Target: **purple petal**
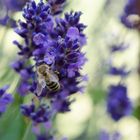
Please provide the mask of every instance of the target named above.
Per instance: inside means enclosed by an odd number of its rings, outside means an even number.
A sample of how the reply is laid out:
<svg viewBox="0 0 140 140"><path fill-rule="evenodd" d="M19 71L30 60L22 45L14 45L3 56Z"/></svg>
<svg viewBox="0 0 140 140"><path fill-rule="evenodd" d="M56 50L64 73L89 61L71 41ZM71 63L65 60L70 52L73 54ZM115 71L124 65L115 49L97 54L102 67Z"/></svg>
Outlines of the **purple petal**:
<svg viewBox="0 0 140 140"><path fill-rule="evenodd" d="M36 45L40 45L44 43L45 41L45 35L41 33L36 34L33 38L33 40Z"/></svg>
<svg viewBox="0 0 140 140"><path fill-rule="evenodd" d="M73 40L76 39L80 38L79 37L79 32L78 28L74 27L70 27L68 30L67 34L65 35L68 37Z"/></svg>

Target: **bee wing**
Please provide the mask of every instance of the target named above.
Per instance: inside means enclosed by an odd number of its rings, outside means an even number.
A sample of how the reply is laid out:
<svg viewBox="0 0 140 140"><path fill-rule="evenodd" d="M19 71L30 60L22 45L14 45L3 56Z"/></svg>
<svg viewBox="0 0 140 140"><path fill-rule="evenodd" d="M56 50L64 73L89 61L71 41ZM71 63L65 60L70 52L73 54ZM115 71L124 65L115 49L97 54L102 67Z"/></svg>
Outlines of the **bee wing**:
<svg viewBox="0 0 140 140"><path fill-rule="evenodd" d="M38 82L36 92L38 96L40 96L42 92L43 88L41 84L39 83Z"/></svg>
<svg viewBox="0 0 140 140"><path fill-rule="evenodd" d="M46 83L44 79L38 79L37 87L36 92L38 96L40 96L42 92L43 88L44 89L46 85Z"/></svg>
<svg viewBox="0 0 140 140"><path fill-rule="evenodd" d="M46 84L46 83L45 79L39 79L39 81L38 81L40 85L44 88L45 88Z"/></svg>
<svg viewBox="0 0 140 140"><path fill-rule="evenodd" d="M56 82L58 82L59 81L58 77L55 73L51 72L50 80Z"/></svg>

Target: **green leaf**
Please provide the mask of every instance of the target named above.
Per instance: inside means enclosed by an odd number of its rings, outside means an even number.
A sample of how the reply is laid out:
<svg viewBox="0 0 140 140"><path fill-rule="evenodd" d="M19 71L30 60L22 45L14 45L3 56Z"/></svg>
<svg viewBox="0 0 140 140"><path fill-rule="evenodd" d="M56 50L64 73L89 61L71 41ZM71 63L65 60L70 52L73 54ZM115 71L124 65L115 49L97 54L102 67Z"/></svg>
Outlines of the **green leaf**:
<svg viewBox="0 0 140 140"><path fill-rule="evenodd" d="M4 126L5 128L3 129L5 129L4 133L2 133L0 134L1 138L1 140L11 140L9 139L16 140L20 140L22 135L23 130L24 132L25 123L23 121L21 114L17 113L19 114L15 114L15 119L9 121L9 124L8 124Z"/></svg>
<svg viewBox="0 0 140 140"><path fill-rule="evenodd" d="M140 122L140 105L138 105L134 110L133 114Z"/></svg>
<svg viewBox="0 0 140 140"><path fill-rule="evenodd" d="M5 113L1 116L0 121L0 140L10 140L8 139L17 140L21 140L21 136L22 136L25 130L26 126L26 125L20 112L20 111L19 107L22 102L22 98L18 95L16 94L14 103L10 106L9 107Z"/></svg>
<svg viewBox="0 0 140 140"><path fill-rule="evenodd" d="M32 122L30 122L26 128L26 129L23 135L21 140L35 140L35 136L31 130L33 129L31 129L32 125Z"/></svg>

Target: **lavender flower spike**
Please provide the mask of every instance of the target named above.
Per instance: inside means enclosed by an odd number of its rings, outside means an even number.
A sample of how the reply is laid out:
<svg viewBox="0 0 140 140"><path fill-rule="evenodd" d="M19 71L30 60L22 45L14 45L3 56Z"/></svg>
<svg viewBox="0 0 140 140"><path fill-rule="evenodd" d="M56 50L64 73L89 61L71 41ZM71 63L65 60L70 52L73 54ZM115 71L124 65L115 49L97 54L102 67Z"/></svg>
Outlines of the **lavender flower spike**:
<svg viewBox="0 0 140 140"><path fill-rule="evenodd" d="M17 60L13 66L16 72L20 74L22 80L20 86L19 91L21 95L27 95L32 92L34 95L38 95L37 86L38 80L37 71L37 67L42 64L45 64L49 66L52 72L57 72L55 73L59 79L58 81L60 85L60 89L56 92L50 89L46 86L42 91L40 95L41 98L47 96L52 98L51 102L53 107L58 103L60 107L55 109L59 112L63 111L61 112L70 111L69 106L71 102L69 100L69 96L80 91L82 87L79 85L82 80L82 75L80 74L80 70L86 61L85 54L81 50L82 46L86 44L86 38L83 32L85 26L80 21L81 12L75 12L66 13L64 18L55 17L51 10L51 5L49 2L45 4L42 0L36 5L35 1L31 1L26 5L24 9L23 16L25 18L25 22L19 21L19 28L16 29L16 31L25 41L23 46L15 40L14 43L20 50L18 54L23 58L18 61ZM29 65L29 60L34 60L35 65ZM29 93L22 93L27 91ZM57 1L58 5L60 3Z"/></svg>
<svg viewBox="0 0 140 140"><path fill-rule="evenodd" d="M127 96L127 89L124 85L118 84L120 85L112 85L110 86L107 100L107 110L108 112L115 121L117 121L121 119L122 117L130 115L132 111L132 105L128 97Z"/></svg>
<svg viewBox="0 0 140 140"><path fill-rule="evenodd" d="M6 93L6 89L7 90L9 86L5 86L2 88L0 88L0 114L6 111L7 107L7 105L13 102L13 98L11 94Z"/></svg>
<svg viewBox="0 0 140 140"><path fill-rule="evenodd" d="M62 113L70 111L70 104L74 101L71 101L69 97L73 94L80 92L83 87L80 83L83 81L84 77L80 72L87 59L86 60L85 54L81 50L86 42L86 38L83 32L86 26L80 23L81 12L75 12L65 13L64 18L59 17L59 15L62 11L65 1L66 0L49 0L45 3L41 0L38 4L33 0L27 3L23 10L24 21L19 21L19 26L15 29L16 33L20 35L23 39L25 43L21 44L15 40L14 43L19 49L18 55L21 56L19 60L12 64L13 69L19 74L21 78L20 83L18 89L18 93L23 96L27 96L32 93L32 103L27 105L21 105L21 112L33 122L33 124L39 125L43 123L51 122L53 117L58 113ZM45 139L53 139L53 137L49 137L41 133L36 135L38 140ZM36 99L38 103L34 102L34 99ZM42 73L42 67L44 67Z"/></svg>

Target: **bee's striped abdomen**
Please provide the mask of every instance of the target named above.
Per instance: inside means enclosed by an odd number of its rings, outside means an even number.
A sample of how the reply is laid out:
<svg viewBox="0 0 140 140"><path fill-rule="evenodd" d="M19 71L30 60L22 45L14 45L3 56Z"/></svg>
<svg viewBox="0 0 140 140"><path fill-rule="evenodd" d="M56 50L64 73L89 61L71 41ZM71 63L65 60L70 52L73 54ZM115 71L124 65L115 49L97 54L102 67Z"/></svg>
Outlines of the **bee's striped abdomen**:
<svg viewBox="0 0 140 140"><path fill-rule="evenodd" d="M56 91L60 89L60 87L59 83L51 81L52 82L46 82L47 87L51 90L54 91Z"/></svg>

